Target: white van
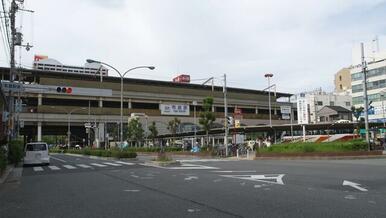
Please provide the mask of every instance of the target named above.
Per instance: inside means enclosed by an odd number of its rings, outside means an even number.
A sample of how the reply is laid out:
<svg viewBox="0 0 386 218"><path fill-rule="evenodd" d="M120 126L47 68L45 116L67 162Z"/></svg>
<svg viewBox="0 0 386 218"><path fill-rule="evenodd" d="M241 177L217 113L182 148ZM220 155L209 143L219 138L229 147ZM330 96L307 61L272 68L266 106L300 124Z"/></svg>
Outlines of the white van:
<svg viewBox="0 0 386 218"><path fill-rule="evenodd" d="M28 143L26 144L25 151L24 164L46 164L48 165L50 161L50 158L48 152L48 146L46 143L42 142L34 142L32 143Z"/></svg>

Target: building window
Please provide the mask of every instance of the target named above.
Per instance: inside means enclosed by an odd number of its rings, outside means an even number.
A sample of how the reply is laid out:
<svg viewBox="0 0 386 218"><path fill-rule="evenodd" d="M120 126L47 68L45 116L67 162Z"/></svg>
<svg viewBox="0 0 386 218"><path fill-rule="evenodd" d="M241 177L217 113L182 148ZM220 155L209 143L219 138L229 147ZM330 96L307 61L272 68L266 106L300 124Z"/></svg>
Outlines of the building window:
<svg viewBox="0 0 386 218"><path fill-rule="evenodd" d="M324 105L323 104L323 102L321 101L317 101L317 105L320 106Z"/></svg>
<svg viewBox="0 0 386 218"><path fill-rule="evenodd" d="M334 106L334 101L330 101L330 106Z"/></svg>
<svg viewBox="0 0 386 218"><path fill-rule="evenodd" d="M341 82L342 80L342 76L340 74L339 79Z"/></svg>
<svg viewBox="0 0 386 218"><path fill-rule="evenodd" d="M342 84L340 84L340 90L344 89L343 88Z"/></svg>
<svg viewBox="0 0 386 218"><path fill-rule="evenodd" d="M351 106L351 103L349 102L345 102L346 107L347 106Z"/></svg>

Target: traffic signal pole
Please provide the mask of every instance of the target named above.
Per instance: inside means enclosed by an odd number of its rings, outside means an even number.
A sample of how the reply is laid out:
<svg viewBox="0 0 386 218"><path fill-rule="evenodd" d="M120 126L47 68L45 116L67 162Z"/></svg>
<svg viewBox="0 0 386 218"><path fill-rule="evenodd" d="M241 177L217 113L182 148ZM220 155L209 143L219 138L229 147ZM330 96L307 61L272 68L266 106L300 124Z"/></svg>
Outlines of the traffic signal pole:
<svg viewBox="0 0 386 218"><path fill-rule="evenodd" d="M364 54L364 45L365 44L361 43L361 54L362 64L363 80L363 84L364 102L364 106L365 124L365 129L366 141L368 145L368 149L370 150L370 146L369 131L369 127L368 108L368 104L367 85L367 79L366 64Z"/></svg>
<svg viewBox="0 0 386 218"><path fill-rule="evenodd" d="M227 146L228 138L228 124L227 119L228 115L227 100L227 95L226 78L226 74L224 74L224 84L223 88L224 98L224 113L225 117L224 128L225 126L224 130L225 134L224 138L225 152L226 152L225 156L228 156L228 144Z"/></svg>

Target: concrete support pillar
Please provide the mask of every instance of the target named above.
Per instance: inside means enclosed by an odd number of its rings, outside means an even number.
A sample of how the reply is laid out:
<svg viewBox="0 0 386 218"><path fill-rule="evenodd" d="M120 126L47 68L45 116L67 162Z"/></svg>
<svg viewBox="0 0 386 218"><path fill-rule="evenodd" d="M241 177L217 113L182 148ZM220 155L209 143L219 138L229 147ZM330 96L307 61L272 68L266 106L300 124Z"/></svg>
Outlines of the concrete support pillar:
<svg viewBox="0 0 386 218"><path fill-rule="evenodd" d="M128 99L128 109L132 109L132 103L131 99Z"/></svg>
<svg viewBox="0 0 386 218"><path fill-rule="evenodd" d="M255 114L258 114L258 107L256 105L255 110Z"/></svg>
<svg viewBox="0 0 386 218"><path fill-rule="evenodd" d="M38 94L38 106L41 106L42 104L42 94Z"/></svg>
<svg viewBox="0 0 386 218"><path fill-rule="evenodd" d="M215 107L216 106L212 105L212 112L215 112Z"/></svg>
<svg viewBox="0 0 386 218"><path fill-rule="evenodd" d="M274 110L274 115L277 115L277 109L274 107L272 107L273 112Z"/></svg>
<svg viewBox="0 0 386 218"><path fill-rule="evenodd" d="M103 106L103 101L102 97L100 97L98 103L98 105L101 109Z"/></svg>
<svg viewBox="0 0 386 218"><path fill-rule="evenodd" d="M40 122L38 122L37 127L37 141L42 141L42 123Z"/></svg>

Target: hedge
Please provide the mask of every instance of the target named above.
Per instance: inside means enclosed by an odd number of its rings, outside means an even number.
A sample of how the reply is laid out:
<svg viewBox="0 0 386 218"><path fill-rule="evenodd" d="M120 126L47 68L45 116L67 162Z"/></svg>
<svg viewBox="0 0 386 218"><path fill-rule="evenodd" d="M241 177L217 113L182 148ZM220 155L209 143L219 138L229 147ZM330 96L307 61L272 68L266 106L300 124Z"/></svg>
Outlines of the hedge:
<svg viewBox="0 0 386 218"><path fill-rule="evenodd" d="M7 157L5 148L2 146L0 146L0 176L1 176L6 168L7 164Z"/></svg>
<svg viewBox="0 0 386 218"><path fill-rule="evenodd" d="M9 163L16 165L23 159L24 155L24 143L21 141L15 140L9 142L9 146L8 159Z"/></svg>
<svg viewBox="0 0 386 218"><path fill-rule="evenodd" d="M303 142L305 143L294 143L276 144L271 146L271 147L259 149L259 152L266 153L293 153L324 152L333 152L356 151L365 151L369 148L365 141L356 139L358 140L329 142L317 143Z"/></svg>
<svg viewBox="0 0 386 218"><path fill-rule="evenodd" d="M79 149L65 149L53 148L49 150L51 151L49 152L56 153L68 153L86 155L93 156L106 157L125 158L134 158L138 155L135 152L127 150L109 149L111 150L93 149L89 148Z"/></svg>

